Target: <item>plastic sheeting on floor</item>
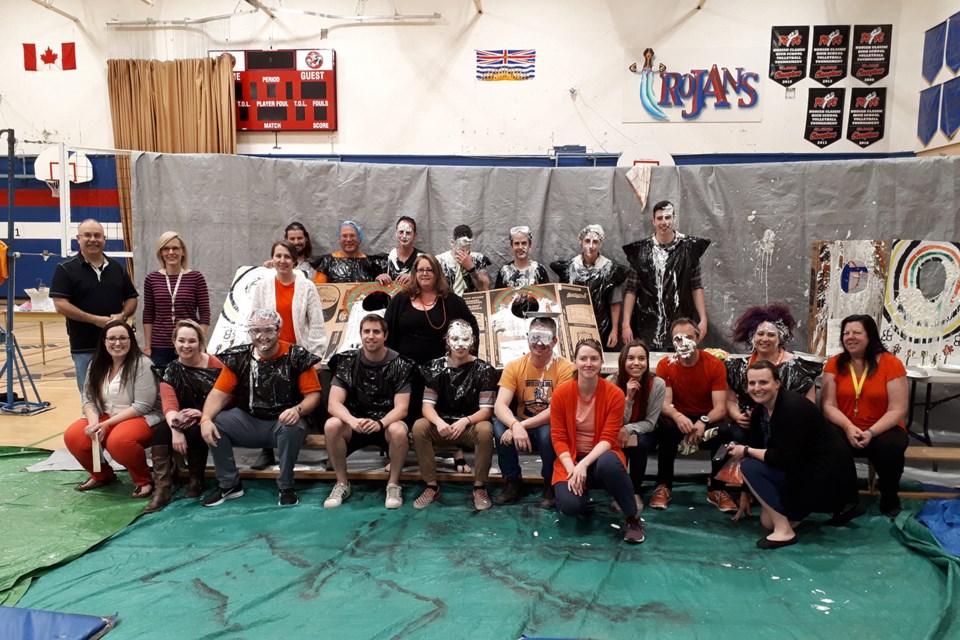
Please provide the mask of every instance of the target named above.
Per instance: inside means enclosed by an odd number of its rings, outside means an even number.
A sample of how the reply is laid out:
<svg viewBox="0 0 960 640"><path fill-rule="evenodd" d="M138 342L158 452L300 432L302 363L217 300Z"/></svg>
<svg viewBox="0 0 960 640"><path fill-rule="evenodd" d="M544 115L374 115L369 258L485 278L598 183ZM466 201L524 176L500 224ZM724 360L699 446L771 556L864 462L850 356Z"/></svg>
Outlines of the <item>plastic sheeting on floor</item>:
<svg viewBox="0 0 960 640"><path fill-rule="evenodd" d="M0 606L0 630L5 638L15 638L19 640L86 640L103 637L115 623L115 617L102 617L7 607Z"/></svg>
<svg viewBox="0 0 960 640"><path fill-rule="evenodd" d="M928 500L921 512L917 515L917 519L928 528L933 536L945 550L954 556L960 558L960 497L951 499L936 499Z"/></svg>
<svg viewBox="0 0 960 640"><path fill-rule="evenodd" d="M646 511L647 543L634 547L621 542L620 516L610 512L600 491L596 513L581 520L538 509L536 496L528 496L524 504L473 512L469 486L442 485L441 501L420 512L411 507L421 487L407 486L402 509L386 511L382 485L354 484L354 493L338 510L321 508L331 483L303 484L299 507L279 508L273 483L250 482L244 497L210 509L180 499L160 514L142 518L92 552L37 579L20 603L24 606L55 610L119 611L120 619L110 638L251 638L334 637L339 639L436 638L514 639L521 636L579 638L752 638L759 630L778 639L857 636L881 639L957 637L951 578L929 559L902 546L894 525L869 501L869 514L840 529L811 520L799 528L800 544L774 551L759 551L754 544L763 533L756 517L737 524L706 503L703 487L679 486L668 511Z"/></svg>
<svg viewBox="0 0 960 640"><path fill-rule="evenodd" d="M0 605L15 605L28 587L33 576L44 569L75 558L126 526L141 512L144 503L128 497L132 487L129 482L86 493L75 492L74 487L86 477L86 472L59 472L25 473L24 468L47 458L50 451L15 447L0 447L0 577Z"/></svg>

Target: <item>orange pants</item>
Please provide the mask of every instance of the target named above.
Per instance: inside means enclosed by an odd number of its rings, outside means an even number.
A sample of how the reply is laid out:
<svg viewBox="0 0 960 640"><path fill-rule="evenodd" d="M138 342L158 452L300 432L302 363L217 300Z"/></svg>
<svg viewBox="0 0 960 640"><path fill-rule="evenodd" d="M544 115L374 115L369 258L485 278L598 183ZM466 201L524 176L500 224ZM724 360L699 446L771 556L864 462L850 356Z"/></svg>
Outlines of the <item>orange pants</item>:
<svg viewBox="0 0 960 640"><path fill-rule="evenodd" d="M135 485L140 486L151 484L152 478L146 459L145 448L149 447L155 431L149 426L143 416L120 422L108 430L106 438L101 442L112 458L127 469ZM115 474L109 465L102 465L101 473L94 473L92 459L92 439L83 432L89 423L84 417L69 425L64 435L64 441L68 449L95 480L101 481L111 479ZM102 415L100 421L108 420L109 416Z"/></svg>

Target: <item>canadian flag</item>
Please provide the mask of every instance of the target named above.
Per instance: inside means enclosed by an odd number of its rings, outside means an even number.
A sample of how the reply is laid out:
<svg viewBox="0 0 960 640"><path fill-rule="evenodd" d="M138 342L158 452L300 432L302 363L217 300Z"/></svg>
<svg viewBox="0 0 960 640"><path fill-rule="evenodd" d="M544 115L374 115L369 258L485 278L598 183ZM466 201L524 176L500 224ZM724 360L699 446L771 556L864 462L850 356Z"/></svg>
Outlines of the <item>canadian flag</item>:
<svg viewBox="0 0 960 640"><path fill-rule="evenodd" d="M56 68L64 70L76 70L76 63L75 42L63 43L56 49L48 45L45 50L38 50L37 44L29 43L23 43L24 61L24 68L28 71L35 71Z"/></svg>

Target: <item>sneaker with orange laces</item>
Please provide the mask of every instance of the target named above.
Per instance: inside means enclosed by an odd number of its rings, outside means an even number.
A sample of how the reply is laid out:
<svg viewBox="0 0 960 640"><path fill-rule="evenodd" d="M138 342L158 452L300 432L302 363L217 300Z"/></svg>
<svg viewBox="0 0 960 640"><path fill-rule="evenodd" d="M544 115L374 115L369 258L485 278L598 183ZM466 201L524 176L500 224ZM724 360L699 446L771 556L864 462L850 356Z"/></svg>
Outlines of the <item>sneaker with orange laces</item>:
<svg viewBox="0 0 960 640"><path fill-rule="evenodd" d="M654 509L665 510L672 498L672 490L663 484L659 484L655 489L650 498L649 506Z"/></svg>
<svg viewBox="0 0 960 640"><path fill-rule="evenodd" d="M708 491L707 501L717 507L721 512L728 513L734 513L738 511L738 507L737 505L726 491L718 490L716 491Z"/></svg>

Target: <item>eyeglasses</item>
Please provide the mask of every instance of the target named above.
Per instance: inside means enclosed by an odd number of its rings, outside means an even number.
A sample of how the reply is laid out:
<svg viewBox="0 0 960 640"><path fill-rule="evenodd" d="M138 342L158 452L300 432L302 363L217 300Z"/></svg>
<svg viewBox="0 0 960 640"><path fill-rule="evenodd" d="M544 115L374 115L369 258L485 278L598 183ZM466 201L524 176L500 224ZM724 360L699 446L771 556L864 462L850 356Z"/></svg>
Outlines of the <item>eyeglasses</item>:
<svg viewBox="0 0 960 640"><path fill-rule="evenodd" d="M434 273L434 269L432 268L417 268L415 273L422 274L427 274Z"/></svg>
<svg viewBox="0 0 960 640"><path fill-rule="evenodd" d="M175 253L180 252L184 249L181 247L162 247L160 250L161 253Z"/></svg>
<svg viewBox="0 0 960 640"><path fill-rule="evenodd" d="M276 334L279 330L275 327L264 327L262 328L250 328L248 331L249 334L253 336L261 336L259 335L270 336Z"/></svg>
<svg viewBox="0 0 960 640"><path fill-rule="evenodd" d="M130 341L130 336L109 336L105 338L105 342L112 343L124 343Z"/></svg>
<svg viewBox="0 0 960 640"><path fill-rule="evenodd" d="M101 240L104 239L104 234L97 232L88 232L80 234L79 233L79 237L83 238L84 240L95 239Z"/></svg>

